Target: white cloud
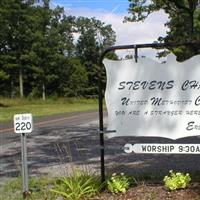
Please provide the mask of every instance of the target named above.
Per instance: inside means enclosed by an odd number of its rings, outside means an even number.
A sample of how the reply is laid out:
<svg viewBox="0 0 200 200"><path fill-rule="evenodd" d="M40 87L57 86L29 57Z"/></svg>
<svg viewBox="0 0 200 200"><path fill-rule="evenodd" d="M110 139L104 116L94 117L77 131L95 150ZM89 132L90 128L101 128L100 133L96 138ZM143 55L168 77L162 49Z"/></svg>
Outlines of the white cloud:
<svg viewBox="0 0 200 200"><path fill-rule="evenodd" d="M92 10L85 8L74 9L69 7L70 8L66 8L66 13L69 14L76 16L94 17L106 23L107 24L112 24L112 27L114 31L115 31L117 36L115 45L139 44L147 43L151 43L155 41L156 41L159 36L165 36L166 34L166 28L164 25L167 20L167 15L162 11L156 12L152 14L143 22L134 22L123 23L123 19L126 14L117 14L113 12L109 13L104 10L101 9L97 10ZM145 50L146 54L154 57L155 55L152 50Z"/></svg>

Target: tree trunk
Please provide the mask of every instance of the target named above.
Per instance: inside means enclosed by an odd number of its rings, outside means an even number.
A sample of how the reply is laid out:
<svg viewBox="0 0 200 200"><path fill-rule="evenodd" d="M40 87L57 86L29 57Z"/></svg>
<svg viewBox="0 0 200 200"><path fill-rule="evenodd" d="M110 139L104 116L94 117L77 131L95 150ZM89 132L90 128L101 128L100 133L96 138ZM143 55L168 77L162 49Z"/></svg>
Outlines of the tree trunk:
<svg viewBox="0 0 200 200"><path fill-rule="evenodd" d="M14 86L13 79L11 79L11 87L10 85L11 89L10 92L11 98L14 98Z"/></svg>
<svg viewBox="0 0 200 200"><path fill-rule="evenodd" d="M192 12L190 13L191 27L191 36L193 36L194 30L194 12Z"/></svg>
<svg viewBox="0 0 200 200"><path fill-rule="evenodd" d="M43 82L42 89L42 98L45 102L46 98L45 87L45 84Z"/></svg>
<svg viewBox="0 0 200 200"><path fill-rule="evenodd" d="M22 70L20 67L19 74L19 82L20 94L20 98L23 98L24 97L23 88L23 75Z"/></svg>

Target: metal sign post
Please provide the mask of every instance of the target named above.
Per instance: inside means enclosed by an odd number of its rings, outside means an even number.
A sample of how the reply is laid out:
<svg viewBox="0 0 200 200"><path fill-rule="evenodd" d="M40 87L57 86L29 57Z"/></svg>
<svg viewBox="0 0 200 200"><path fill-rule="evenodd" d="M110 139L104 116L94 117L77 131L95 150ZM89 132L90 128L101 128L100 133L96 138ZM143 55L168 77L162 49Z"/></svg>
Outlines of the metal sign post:
<svg viewBox="0 0 200 200"><path fill-rule="evenodd" d="M32 114L17 114L15 115L14 116L14 132L20 134L21 136L21 148L22 166L22 170L23 188L23 198L25 199L27 198L29 194L28 179L28 172L27 155L27 133L31 133L33 129L32 116Z"/></svg>
<svg viewBox="0 0 200 200"><path fill-rule="evenodd" d="M27 143L26 138L27 138L25 133L22 133L21 136L21 144L22 144L21 148L22 164L22 169L23 185L23 198L26 198L27 197L29 193L28 180L28 172L27 157Z"/></svg>

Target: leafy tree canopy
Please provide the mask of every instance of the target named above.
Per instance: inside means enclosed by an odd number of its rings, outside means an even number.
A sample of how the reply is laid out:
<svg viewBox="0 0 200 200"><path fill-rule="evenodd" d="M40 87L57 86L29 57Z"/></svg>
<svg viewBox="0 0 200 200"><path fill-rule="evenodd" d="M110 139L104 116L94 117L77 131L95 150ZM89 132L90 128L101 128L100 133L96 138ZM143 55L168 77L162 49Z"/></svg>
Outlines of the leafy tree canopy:
<svg viewBox="0 0 200 200"><path fill-rule="evenodd" d="M195 41L200 41L200 0L129 0L130 4L129 5L129 11L130 15L124 19L127 21L142 21L146 19L150 14L156 11L163 10L168 14L169 18L168 22L165 24L169 31L167 31L167 36L158 38L158 41L163 42L178 42L176 43ZM185 46L174 48L169 48L169 50L173 52L177 57L177 60L182 61L200 53L200 49L199 45L188 45L190 46Z"/></svg>
<svg viewBox="0 0 200 200"><path fill-rule="evenodd" d="M16 96L43 97L44 101L46 96L97 96L97 80L99 69L99 62L100 56L105 48L114 44L115 40L115 33L112 29L111 25L108 25L94 18L90 18L67 16L63 8L58 6L51 8L51 0L1 0L0 3L0 89L0 95L13 97ZM75 39L75 34L79 37ZM111 56L116 57L113 53Z"/></svg>

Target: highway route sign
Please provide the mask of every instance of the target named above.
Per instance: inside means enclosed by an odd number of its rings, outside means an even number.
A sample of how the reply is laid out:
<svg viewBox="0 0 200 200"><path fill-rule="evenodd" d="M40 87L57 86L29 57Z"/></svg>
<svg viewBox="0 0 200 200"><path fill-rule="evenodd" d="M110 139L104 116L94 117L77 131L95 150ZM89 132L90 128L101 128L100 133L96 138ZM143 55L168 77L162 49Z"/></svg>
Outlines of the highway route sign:
<svg viewBox="0 0 200 200"><path fill-rule="evenodd" d="M33 125L32 114L18 114L14 115L14 132L17 133L31 133L33 130Z"/></svg>

